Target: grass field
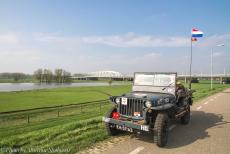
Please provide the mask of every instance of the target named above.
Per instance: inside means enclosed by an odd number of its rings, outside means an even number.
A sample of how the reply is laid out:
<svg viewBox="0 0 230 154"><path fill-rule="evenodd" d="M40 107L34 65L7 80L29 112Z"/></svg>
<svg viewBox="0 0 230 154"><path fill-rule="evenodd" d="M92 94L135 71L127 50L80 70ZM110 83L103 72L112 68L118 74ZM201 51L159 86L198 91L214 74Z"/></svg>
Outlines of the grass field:
<svg viewBox="0 0 230 154"><path fill-rule="evenodd" d="M127 92L131 90L131 85L124 86L115 86L109 87L111 86L93 87L74 87L40 90L23 91L15 92L0 92L0 112L35 108L52 106L72 104L75 103L79 103L98 100L108 99L108 95L106 93L113 95L118 95ZM214 89L212 92L210 89L210 84L208 84L206 80L204 83L196 84L192 84L192 89L195 89L197 91L194 95L194 99L195 101L201 98L209 95L223 89L229 85L214 84Z"/></svg>
<svg viewBox="0 0 230 154"><path fill-rule="evenodd" d="M16 92L0 92L0 112L10 111L14 110L29 109L34 108L51 106L64 105L74 103L79 103L83 102L99 100L108 99L108 95L105 94L107 93L113 95L119 95L119 94L127 92L131 90L131 85L126 85L128 86L115 86L109 87L111 86L93 87L77 87L59 88L55 89L39 90L24 91Z"/></svg>
<svg viewBox="0 0 230 154"><path fill-rule="evenodd" d="M28 124L26 123L14 125L8 125L0 122L0 149L13 150L9 148L15 148L19 150L23 150L28 152L28 150L42 151L60 150L56 152L67 151L70 153L74 153L98 141L104 140L108 136L102 123L101 118L111 106L108 102L108 105L103 106L100 113L97 106L93 106L92 110L86 112L81 114L71 114L64 115L64 113L59 117L55 116L51 117L49 113L43 120L35 120ZM6 111L46 106L61 105L72 103L79 103L87 101L105 99L109 97L104 93L109 93L113 95L118 95L130 91L132 86L128 85L124 86L90 87L63 88L20 92L8 92L0 93L0 112ZM196 101L230 86L228 85L214 84L214 90L210 91L210 84L206 83L193 84L192 87L197 91L194 94L194 100ZM76 110L73 107L72 110ZM1 150L0 153L4 153ZM70 111L66 112L70 113Z"/></svg>
<svg viewBox="0 0 230 154"><path fill-rule="evenodd" d="M27 151L32 148L38 148L38 150L46 150L55 149L68 150L68 153L73 153L78 151L98 141L105 140L103 139L108 138L104 126L101 121L101 117L106 111L110 107L105 107L101 113L93 112L89 112L85 114L73 116L67 116L46 120L41 122L37 122L25 125L5 127L0 127L0 133L1 131L0 138L1 138L0 145L1 148L22 148Z"/></svg>

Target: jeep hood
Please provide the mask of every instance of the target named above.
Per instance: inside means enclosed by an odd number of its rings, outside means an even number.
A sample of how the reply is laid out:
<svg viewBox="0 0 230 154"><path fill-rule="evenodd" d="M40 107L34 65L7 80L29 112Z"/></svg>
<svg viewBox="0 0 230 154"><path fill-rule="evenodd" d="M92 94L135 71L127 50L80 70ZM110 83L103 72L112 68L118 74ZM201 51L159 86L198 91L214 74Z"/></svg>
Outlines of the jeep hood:
<svg viewBox="0 0 230 154"><path fill-rule="evenodd" d="M123 95L125 97L136 98L152 100L157 100L161 98L168 98L173 99L176 97L172 94L161 93L151 92L129 92L131 93L127 93Z"/></svg>

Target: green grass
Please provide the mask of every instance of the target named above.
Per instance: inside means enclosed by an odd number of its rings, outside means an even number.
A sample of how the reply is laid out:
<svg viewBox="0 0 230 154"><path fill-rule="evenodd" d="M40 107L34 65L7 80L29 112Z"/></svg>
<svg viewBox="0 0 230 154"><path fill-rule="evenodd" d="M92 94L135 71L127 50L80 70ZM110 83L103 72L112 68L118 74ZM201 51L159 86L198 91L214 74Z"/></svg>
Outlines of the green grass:
<svg viewBox="0 0 230 154"><path fill-rule="evenodd" d="M52 119L56 119L61 117L72 116L79 116L95 112L96 113L100 113L105 110L103 109L112 106L110 105L112 104L107 101L106 102L96 103L83 105L81 106L70 106L59 108L46 109L38 110L27 111L10 114L4 114L0 115L0 123L2 126L3 127L14 126L31 123L44 121L47 120Z"/></svg>
<svg viewBox="0 0 230 154"><path fill-rule="evenodd" d="M2 140L0 142L1 147L19 147L24 149L28 149L32 147L38 147L41 149L48 149L50 148L55 149L59 148L62 149L66 149L70 150L71 153L76 152L89 145L95 142L95 141L99 141L104 139L108 137L105 131L104 132L104 127L101 121L101 116L96 117L85 120L74 121L62 124L60 124L41 129L37 129L33 130L27 129L27 132L23 131L23 134L19 133L12 136L2 137Z"/></svg>
<svg viewBox="0 0 230 154"><path fill-rule="evenodd" d="M35 108L53 106L61 105L65 105L73 103L81 103L83 102L99 100L108 99L108 95L104 94L107 93L114 95L117 95L126 92L130 91L131 87L132 86L128 85L126 86L112 86L90 87L74 87L62 88L43 90L19 91L21 92L0 92L0 112L2 112L16 110L28 109Z"/></svg>
<svg viewBox="0 0 230 154"><path fill-rule="evenodd" d="M213 94L221 91L226 88L230 88L230 85L228 84L219 84L219 82L215 81L213 85L213 90L210 89L210 81L200 81L200 83L192 83L192 89L193 89L197 91L193 94L194 98L194 102L195 102L205 97L209 96ZM185 84L186 88L188 85Z"/></svg>
<svg viewBox="0 0 230 154"><path fill-rule="evenodd" d="M75 153L95 143L95 142L103 140L109 137L106 133L105 129L101 121L101 118L111 106L108 102L108 105L103 106L100 113L98 106L95 106L89 110L81 112L79 112L79 109L70 107L60 111L60 117L57 117L57 113L56 110L47 112L49 110L40 111L36 113L34 111L30 113L31 115L31 123L27 124L25 117L28 113L19 113L14 115L15 117L8 117L0 116L0 147L12 148L13 147L22 148L25 150L36 147L43 150L55 149L70 150L69 153ZM40 90L21 92L14 92L0 93L0 110L5 111L21 109L56 105L72 103L76 103L93 100L99 100L109 98L105 93L109 93L113 95L119 95L131 90L131 85L124 85L126 86L96 87L86 87L64 88L45 90ZM210 91L210 84L206 83L193 84L192 86L196 91L194 94L194 100L196 101L230 86L228 85L214 84L214 90ZM22 117L19 121L13 118L19 118ZM9 122L10 120L14 121ZM6 119L11 118L13 119Z"/></svg>
<svg viewBox="0 0 230 154"><path fill-rule="evenodd" d="M19 91L21 92L0 92L0 112L10 111L15 110L29 109L34 108L54 106L61 105L65 105L73 103L75 104L90 101L101 100L106 99L109 97L104 93L108 93L112 95L118 95L127 92L131 90L131 85L124 86L113 86L91 87L74 87L62 88L43 90ZM205 81L201 83L192 84L192 88L197 91L194 95L194 99L195 101L204 97L212 94L225 88L230 85L214 84L214 89L212 92L210 89L210 85Z"/></svg>
<svg viewBox="0 0 230 154"><path fill-rule="evenodd" d="M60 117L32 123L28 124L14 126L14 127L10 126L6 126L0 125L0 147L13 147L22 148L26 150L33 147L40 147L38 148L46 150L50 148L55 149L59 148L60 149L69 149L71 154L72 153L76 152L98 141L104 140L105 138L109 138L102 123L101 118L112 105L108 105L103 107L101 113L96 110L92 110L91 112L87 112L87 114L73 115Z"/></svg>

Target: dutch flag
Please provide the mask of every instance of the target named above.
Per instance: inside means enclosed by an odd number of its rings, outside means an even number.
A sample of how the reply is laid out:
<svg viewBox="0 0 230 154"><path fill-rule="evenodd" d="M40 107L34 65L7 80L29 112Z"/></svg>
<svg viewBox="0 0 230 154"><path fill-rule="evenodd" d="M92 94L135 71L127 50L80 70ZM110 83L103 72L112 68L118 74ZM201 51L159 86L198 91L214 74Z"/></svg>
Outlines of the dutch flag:
<svg viewBox="0 0 230 154"><path fill-rule="evenodd" d="M192 37L203 37L203 32L195 28L193 28L191 32Z"/></svg>

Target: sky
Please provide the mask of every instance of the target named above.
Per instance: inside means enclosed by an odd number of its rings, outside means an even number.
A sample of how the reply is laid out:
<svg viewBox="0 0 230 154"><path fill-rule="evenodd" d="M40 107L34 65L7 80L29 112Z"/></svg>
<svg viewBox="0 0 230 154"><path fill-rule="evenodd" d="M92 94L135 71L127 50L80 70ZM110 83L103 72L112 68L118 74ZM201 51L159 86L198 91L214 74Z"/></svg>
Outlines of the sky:
<svg viewBox="0 0 230 154"><path fill-rule="evenodd" d="M214 73L230 72L230 12L229 8L230 4L230 0L195 0L191 1L173 0L70 0L66 1L62 0L0 0L0 72L22 72L32 74L37 68L45 68L53 70L56 68L62 68L73 73L81 73L105 70L111 70L120 72L126 74L143 71L154 72L158 71L162 72L171 71L186 74L189 72L190 46L191 28L197 28L204 32L204 37L198 39L198 41L193 43L193 53L192 72L197 73L210 74L210 57L211 49L213 49L213 65ZM216 45L225 43L221 48Z"/></svg>

